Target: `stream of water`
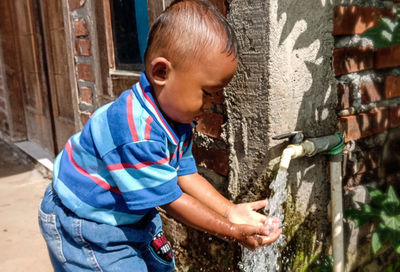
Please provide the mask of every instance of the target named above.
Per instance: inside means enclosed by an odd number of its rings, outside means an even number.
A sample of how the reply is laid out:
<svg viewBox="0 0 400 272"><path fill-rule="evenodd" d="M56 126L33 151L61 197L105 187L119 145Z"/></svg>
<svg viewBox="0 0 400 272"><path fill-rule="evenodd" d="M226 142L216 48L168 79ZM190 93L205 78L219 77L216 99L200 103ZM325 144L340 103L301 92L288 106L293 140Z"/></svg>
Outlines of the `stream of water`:
<svg viewBox="0 0 400 272"><path fill-rule="evenodd" d="M278 260L280 256L280 250L285 244L285 237L282 233L279 238L274 243L260 248L255 251L251 251L244 248L242 259L240 266L245 272L272 272L280 270ZM280 168L274 181L271 183L270 188L274 191L274 195L269 200L269 204L267 209L265 212L270 217L274 217L279 218L281 226L283 226L284 212L281 205L287 200L287 191L286 187L287 179L287 169Z"/></svg>

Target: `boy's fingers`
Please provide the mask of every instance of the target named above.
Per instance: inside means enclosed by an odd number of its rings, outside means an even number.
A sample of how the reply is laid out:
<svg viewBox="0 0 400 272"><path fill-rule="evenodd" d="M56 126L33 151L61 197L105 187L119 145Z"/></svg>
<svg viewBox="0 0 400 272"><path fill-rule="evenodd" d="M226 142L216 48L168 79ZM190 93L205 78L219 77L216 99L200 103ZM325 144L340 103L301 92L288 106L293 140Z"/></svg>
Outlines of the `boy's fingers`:
<svg viewBox="0 0 400 272"><path fill-rule="evenodd" d="M280 222L279 218L273 217L267 217L266 224L273 225L280 224Z"/></svg>
<svg viewBox="0 0 400 272"><path fill-rule="evenodd" d="M273 230L272 232L268 232L268 231L265 227L261 226L257 228L257 227L252 226L248 225L241 225L242 227L242 235L245 236L243 242L245 240L247 241L242 244L246 247L251 250L254 250L259 247L273 243L279 236L282 232L282 229L278 228Z"/></svg>
<svg viewBox="0 0 400 272"><path fill-rule="evenodd" d="M265 235L270 236L275 233L277 232L281 232L281 224L279 220L280 219L275 220L271 220L271 218L268 218L266 223L262 225L263 231L262 235ZM279 237L279 234L278 235Z"/></svg>
<svg viewBox="0 0 400 272"><path fill-rule="evenodd" d="M260 229L258 233L256 233L263 236L267 236L270 235L271 231L273 231L273 229L272 229L266 225L264 224L260 226Z"/></svg>
<svg viewBox="0 0 400 272"><path fill-rule="evenodd" d="M245 236L249 236L260 235L265 236L268 230L267 229L264 225L260 225L258 226L243 224L244 225L239 225L241 229L242 236L247 237Z"/></svg>
<svg viewBox="0 0 400 272"><path fill-rule="evenodd" d="M257 210L267 206L268 204L268 200L259 200L261 201L257 201L249 203L251 208L254 210Z"/></svg>
<svg viewBox="0 0 400 272"><path fill-rule="evenodd" d="M256 212L253 216L256 221L257 223L258 221L258 224L262 225L266 224L268 217L264 215L257 213Z"/></svg>
<svg viewBox="0 0 400 272"><path fill-rule="evenodd" d="M262 245L263 245L264 241L264 237L256 234L255 235L249 236L247 238L246 243L243 244L246 248L253 251L255 250Z"/></svg>
<svg viewBox="0 0 400 272"><path fill-rule="evenodd" d="M246 247L251 250L254 250L261 246L263 246L271 244L276 241L279 236L281 235L282 231L281 229L278 229L274 231L274 232L267 236L256 234L251 236L248 241L249 241Z"/></svg>
<svg viewBox="0 0 400 272"><path fill-rule="evenodd" d="M264 237L259 235L254 235L253 238L255 239L256 243L256 245L257 247L262 245L264 241Z"/></svg>
<svg viewBox="0 0 400 272"><path fill-rule="evenodd" d="M265 236L272 236L271 239L276 236L274 240L279 236L282 231L278 224L271 228L270 226L263 224L258 226L248 225L240 225L241 227L241 231L243 236L252 236L256 235Z"/></svg>
<svg viewBox="0 0 400 272"><path fill-rule="evenodd" d="M276 229L275 231L271 233L266 237L262 237L263 239L262 243L259 245L267 245L272 243L279 237L282 232L282 229Z"/></svg>

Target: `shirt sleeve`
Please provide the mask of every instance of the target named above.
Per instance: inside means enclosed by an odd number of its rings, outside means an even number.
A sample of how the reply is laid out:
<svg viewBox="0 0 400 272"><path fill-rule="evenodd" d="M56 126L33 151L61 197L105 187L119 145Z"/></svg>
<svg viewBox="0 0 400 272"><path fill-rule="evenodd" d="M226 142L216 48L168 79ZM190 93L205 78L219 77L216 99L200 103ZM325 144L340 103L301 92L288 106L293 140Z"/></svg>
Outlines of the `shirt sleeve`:
<svg viewBox="0 0 400 272"><path fill-rule="evenodd" d="M103 161L107 164L107 168L120 191L129 209L134 210L142 210L167 204L175 200L181 196L182 192L177 183L177 170L169 164L169 160L163 143L149 140L150 141L143 141L126 144L115 149L104 156Z"/></svg>
<svg viewBox="0 0 400 272"><path fill-rule="evenodd" d="M182 155L179 161L179 168L176 175L180 176L192 174L198 172L195 160L192 154L192 150L193 140L192 133L191 133L187 136L188 140L184 142L182 149Z"/></svg>

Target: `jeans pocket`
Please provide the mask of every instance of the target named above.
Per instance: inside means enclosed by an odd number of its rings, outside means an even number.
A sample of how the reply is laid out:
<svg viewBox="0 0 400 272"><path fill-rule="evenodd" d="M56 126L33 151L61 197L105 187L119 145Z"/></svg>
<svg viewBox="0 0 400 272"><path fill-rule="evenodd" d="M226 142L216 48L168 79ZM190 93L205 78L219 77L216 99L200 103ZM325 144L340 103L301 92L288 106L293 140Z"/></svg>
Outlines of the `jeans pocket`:
<svg viewBox="0 0 400 272"><path fill-rule="evenodd" d="M148 245L143 251L142 249L142 256L147 266L148 271L149 271L170 272L175 271L175 265L174 258L170 261L162 259L157 252L156 253L152 247L153 246Z"/></svg>
<svg viewBox="0 0 400 272"><path fill-rule="evenodd" d="M56 214L48 214L44 213L40 206L39 211L39 224L41 232L47 244L49 250L57 259L61 264L66 262L63 252L62 247L62 240L57 228L56 223Z"/></svg>

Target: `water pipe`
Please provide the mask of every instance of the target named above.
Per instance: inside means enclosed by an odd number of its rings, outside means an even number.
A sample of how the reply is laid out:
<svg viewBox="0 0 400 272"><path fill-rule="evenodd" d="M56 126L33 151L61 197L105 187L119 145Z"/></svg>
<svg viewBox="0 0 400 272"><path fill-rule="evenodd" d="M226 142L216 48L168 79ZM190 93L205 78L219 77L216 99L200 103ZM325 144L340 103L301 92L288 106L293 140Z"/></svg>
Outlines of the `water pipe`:
<svg viewBox="0 0 400 272"><path fill-rule="evenodd" d="M280 168L288 169L291 158L292 159L305 156L309 156L310 157L320 153L327 152L341 145L343 140L339 134L335 134L326 136L314 138L309 138L299 143L291 144L285 148L282 154L280 164ZM291 133L273 137L273 139L284 139L282 138L296 139L296 137ZM295 135L302 132L294 132ZM302 137L297 137L298 138Z"/></svg>
<svg viewBox="0 0 400 272"><path fill-rule="evenodd" d="M331 214L332 236L333 257L334 263L334 272L344 272L344 265L345 261L344 256L344 244L343 221L343 215L342 192L342 171L341 167L342 161L342 155L340 152L339 154L331 155L330 160L329 166L330 172L331 194Z"/></svg>
<svg viewBox="0 0 400 272"><path fill-rule="evenodd" d="M291 159L306 156L313 156L317 154L326 154L330 155L330 176L331 188L332 240L334 265L333 270L335 272L344 272L344 249L343 226L342 188L341 164L342 158L342 153L344 145L344 139L338 132L332 135L314 138L309 138L303 141L304 137L301 132L294 132L274 137L272 139L280 139L289 138L292 143L284 149L281 157L280 168L288 169Z"/></svg>

